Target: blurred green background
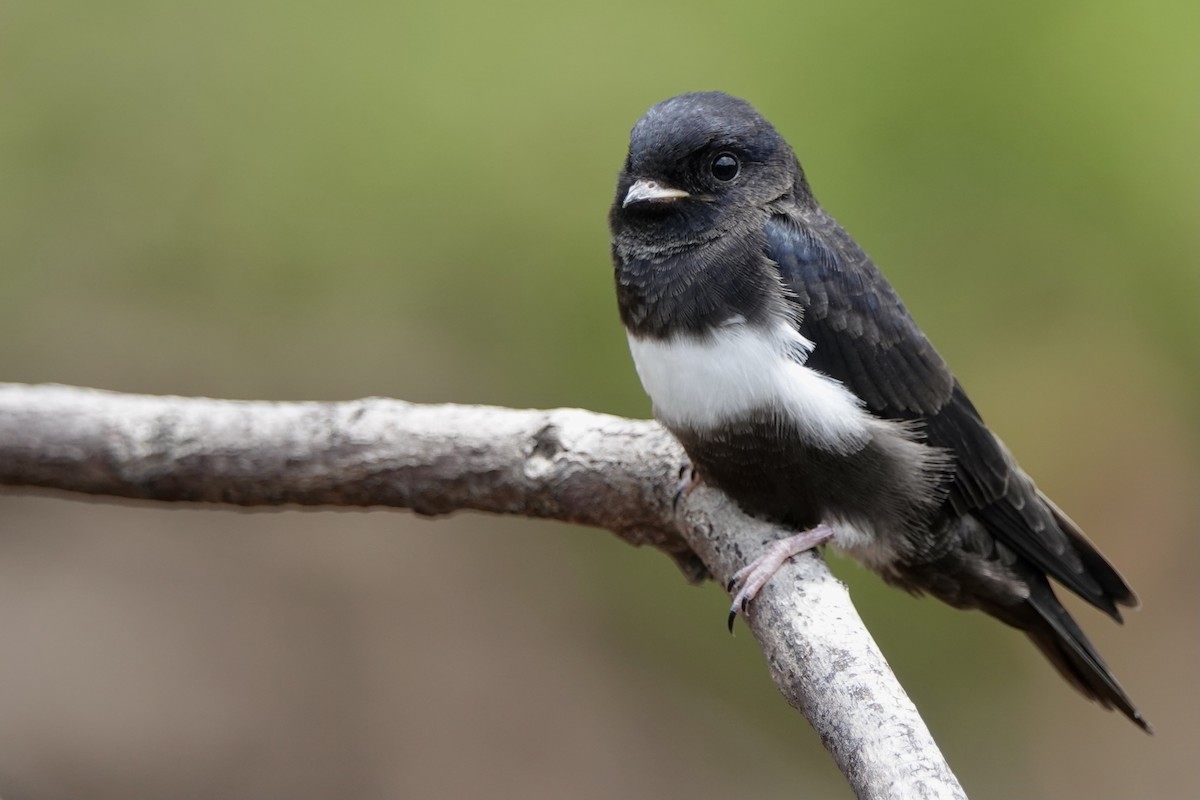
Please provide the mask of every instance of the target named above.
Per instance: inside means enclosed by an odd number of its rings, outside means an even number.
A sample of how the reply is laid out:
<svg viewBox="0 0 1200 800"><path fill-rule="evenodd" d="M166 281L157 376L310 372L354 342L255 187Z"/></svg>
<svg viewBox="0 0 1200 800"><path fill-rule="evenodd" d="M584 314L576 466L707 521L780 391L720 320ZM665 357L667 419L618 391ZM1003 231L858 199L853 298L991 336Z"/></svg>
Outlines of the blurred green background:
<svg viewBox="0 0 1200 800"><path fill-rule="evenodd" d="M907 598L847 562L833 563L973 798L1187 796L1200 786L1199 612L1200 418L1200 6L1193 2L843 3L614 3L18 2L0 3L0 380L88 385L125 391L272 399L347 399L370 395L648 414L615 313L605 218L630 126L651 103L685 90L721 89L751 100L796 147L818 196L873 255L1021 462L1121 567L1146 604L1122 629L1085 609L1079 619L1159 732L1154 739L1078 698L1020 636L982 617ZM724 634L724 593L686 585L666 559L591 530L469 515L431 523L400 512L244 512L81 502L0 494L0 792L5 798L851 796L809 727L777 696L750 636Z"/></svg>

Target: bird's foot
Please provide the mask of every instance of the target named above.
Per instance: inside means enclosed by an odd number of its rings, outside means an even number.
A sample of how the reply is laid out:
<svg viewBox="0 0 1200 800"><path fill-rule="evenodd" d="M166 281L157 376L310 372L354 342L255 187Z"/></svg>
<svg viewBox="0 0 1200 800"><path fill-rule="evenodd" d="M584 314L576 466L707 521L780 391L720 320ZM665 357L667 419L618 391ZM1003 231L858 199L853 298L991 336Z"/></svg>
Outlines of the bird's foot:
<svg viewBox="0 0 1200 800"><path fill-rule="evenodd" d="M701 476L695 466L689 461L682 466L679 471L679 482L674 493L672 502L673 510L677 510L680 501L691 493L701 482Z"/></svg>
<svg viewBox="0 0 1200 800"><path fill-rule="evenodd" d="M811 529L774 542L759 556L734 574L726 586L727 591L732 592L736 588L727 623L731 633L738 613L748 613L748 605L788 559L797 554L811 549L827 542L835 532L827 525L822 523Z"/></svg>

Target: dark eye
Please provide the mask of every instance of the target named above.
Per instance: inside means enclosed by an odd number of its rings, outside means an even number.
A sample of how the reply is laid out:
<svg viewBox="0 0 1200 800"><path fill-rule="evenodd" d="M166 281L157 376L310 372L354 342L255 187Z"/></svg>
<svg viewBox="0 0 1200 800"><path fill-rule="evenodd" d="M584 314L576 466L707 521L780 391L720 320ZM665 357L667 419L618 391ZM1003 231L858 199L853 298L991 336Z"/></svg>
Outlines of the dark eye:
<svg viewBox="0 0 1200 800"><path fill-rule="evenodd" d="M721 152L715 156L711 164L711 172L714 177L723 182L727 182L732 180L739 174L740 164L736 156L727 152Z"/></svg>

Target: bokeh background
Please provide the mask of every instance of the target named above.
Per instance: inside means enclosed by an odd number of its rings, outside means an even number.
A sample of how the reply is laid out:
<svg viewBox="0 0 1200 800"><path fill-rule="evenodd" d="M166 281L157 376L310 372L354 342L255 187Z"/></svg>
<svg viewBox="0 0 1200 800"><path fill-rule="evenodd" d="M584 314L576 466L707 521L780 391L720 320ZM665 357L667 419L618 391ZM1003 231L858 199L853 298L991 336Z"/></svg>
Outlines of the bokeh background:
<svg viewBox="0 0 1200 800"><path fill-rule="evenodd" d="M833 563L972 797L1190 797L1200 785L1200 581L1200 29L1200 6L1187 0L1000 3L558 2L11 2L0 3L0 381L69 383L133 392L271 399L351 399L369 395L648 414L614 310L605 216L631 125L649 104L680 91L719 88L751 99L798 149L818 196L875 257L1021 462L1122 568L1146 604L1122 629L1084 608L1079 619L1159 732L1152 738L1075 696L1020 636L989 620L890 591L851 563ZM689 587L662 554L631 548L601 531L467 514L432 522L399 512L257 512L112 503L0 493L0 795L5 798L534 797L850 796L813 733L776 693L750 636L724 633L725 596L716 586Z"/></svg>

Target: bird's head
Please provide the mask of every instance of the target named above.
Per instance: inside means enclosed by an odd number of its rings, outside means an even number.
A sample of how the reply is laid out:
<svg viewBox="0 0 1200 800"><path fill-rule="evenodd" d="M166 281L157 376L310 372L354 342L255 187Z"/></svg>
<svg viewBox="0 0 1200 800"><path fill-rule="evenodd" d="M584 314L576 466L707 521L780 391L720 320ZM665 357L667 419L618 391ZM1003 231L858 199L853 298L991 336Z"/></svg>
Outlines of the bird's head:
<svg viewBox="0 0 1200 800"><path fill-rule="evenodd" d="M792 193L803 199L810 196L802 171L789 145L754 108L744 101L719 92L682 94L656 104L638 121L631 132L629 152L618 181L616 197L608 219L616 241L656 251L668 251L716 238L731 230L763 221L769 204Z"/></svg>

